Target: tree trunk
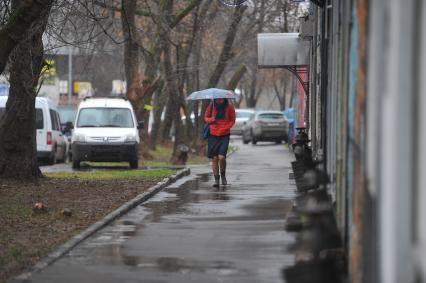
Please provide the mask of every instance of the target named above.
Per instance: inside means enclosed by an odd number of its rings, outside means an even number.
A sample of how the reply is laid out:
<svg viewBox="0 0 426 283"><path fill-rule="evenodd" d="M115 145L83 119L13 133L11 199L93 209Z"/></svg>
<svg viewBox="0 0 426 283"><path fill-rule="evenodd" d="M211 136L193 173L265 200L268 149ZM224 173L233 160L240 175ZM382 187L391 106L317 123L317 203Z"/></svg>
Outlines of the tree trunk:
<svg viewBox="0 0 426 283"><path fill-rule="evenodd" d="M211 88L216 87L226 67L229 60L233 57L232 50L233 43L235 39L239 24L243 16L244 11L248 7L244 6L240 6L235 8L231 24L229 27L223 46L222 50L217 63L215 69L210 77L207 88Z"/></svg>
<svg viewBox="0 0 426 283"><path fill-rule="evenodd" d="M167 91L167 101L164 120L163 123L162 131L161 136L161 143L166 143L164 142L170 141L170 135L171 131L176 129L172 129L173 123L173 113L175 106L174 104L177 104L177 101L170 96L171 93L172 97L174 95L178 95Z"/></svg>
<svg viewBox="0 0 426 283"><path fill-rule="evenodd" d="M168 1L159 1L159 10L160 14L153 20L156 25L157 30L157 34L147 49L143 51L145 67L142 80L142 87L136 91L137 98L135 104L137 104L137 113L138 119L142 120L148 125L150 113L145 108L145 104L151 104L152 102L153 95L160 84L161 79L158 76L160 57L162 51L161 34L166 31L170 32L183 18L191 12L191 10L199 4L202 0L193 0L182 10L176 15L172 17L173 5L173 1L166 0ZM141 133L145 145L142 149L152 148L156 146L148 144L153 141L156 142L157 138L149 138L147 126L142 132ZM135 0L122 0L122 5L126 2L135 2ZM129 14L133 16L133 25L134 23L135 9ZM167 21L167 27L163 24ZM142 42L138 40L138 44L142 44ZM143 154L148 155L147 150ZM161 16L161 20L157 19Z"/></svg>
<svg viewBox="0 0 426 283"><path fill-rule="evenodd" d="M171 58L171 54L170 45L167 39L167 35L165 34L161 36L163 36L163 65L165 77L165 88L167 93L168 99L166 114L166 118L165 122L173 122L175 134L174 132L175 141L174 145L173 152L171 159L172 164L179 164L184 163L180 158L179 154L178 147L183 141L183 137L180 114L180 99L179 92L177 92L177 86L175 78L173 76L174 73Z"/></svg>
<svg viewBox="0 0 426 283"><path fill-rule="evenodd" d="M200 90L200 69L201 53L203 40L204 30L205 32L207 14L212 2L213 1L206 1L202 7L200 12L198 16L197 15L198 27L197 32L195 36L194 41L193 59L192 66L193 74L188 78L190 82L189 84L190 88L189 89L191 92L195 90ZM200 145L204 145L200 138L201 129L200 122L202 118L200 117L199 108L200 105L199 102L193 102L193 109L195 121L194 126L193 132L195 136L191 145L192 148L196 148L197 152L202 152L198 150Z"/></svg>
<svg viewBox="0 0 426 283"><path fill-rule="evenodd" d="M153 107L154 114L153 117L153 122L150 136L151 140L150 147L155 150L157 143L159 133L161 132L160 129L162 127L162 123L161 118L167 99L166 93L163 87L165 83L161 83L161 86L157 89L154 100Z"/></svg>
<svg viewBox="0 0 426 283"><path fill-rule="evenodd" d="M15 50L12 57L12 63L10 69L10 82L11 84L9 96L6 106L6 111L0 124L0 177L6 179L33 181L41 177L41 173L38 167L37 158L35 117L35 99L37 95L36 90L38 83L43 62L43 46L42 37L51 7L51 5L46 4L43 11L40 15L40 19L36 29L32 31L28 39L20 43Z"/></svg>
<svg viewBox="0 0 426 283"><path fill-rule="evenodd" d="M286 98L288 83L288 78L286 72L285 74L281 76L281 72L280 71L277 75L274 69L273 74L272 83L275 95L278 100L280 105L280 109L285 110L286 108Z"/></svg>
<svg viewBox="0 0 426 283"><path fill-rule="evenodd" d="M194 137L194 124L191 118L191 113L189 105L185 104L185 99L183 93L181 93L180 96L180 104L184 112L185 118L185 125L184 130L185 128L184 134L185 140L185 144L189 145L193 139Z"/></svg>
<svg viewBox="0 0 426 283"><path fill-rule="evenodd" d="M248 109L249 108L255 108L255 107L257 103L256 97L257 79L257 74L256 70L252 70L250 87L249 92L249 96L247 97L247 101L246 101Z"/></svg>
<svg viewBox="0 0 426 283"><path fill-rule="evenodd" d="M137 33L135 23L136 0L122 0L122 11L121 16L123 33L125 38L124 49L124 62L126 79L127 87L127 95L128 99L132 102L134 108L137 109L138 107L137 101L138 99L138 93L140 90L141 85L140 78L139 66L140 62L139 57L139 47L137 37Z"/></svg>
<svg viewBox="0 0 426 283"><path fill-rule="evenodd" d="M288 85L289 81L287 76L285 76L285 79L283 87L283 96L282 100L281 109L284 110L286 109L287 99L287 95Z"/></svg>
<svg viewBox="0 0 426 283"><path fill-rule="evenodd" d="M140 45L139 35L136 26L136 16L137 0L122 0L122 11L121 16L123 33L125 38L124 51L124 60L127 88L127 97L132 104L136 114L138 121L143 121L146 126L145 128L140 130L141 144L142 144L140 152L143 159L150 157L149 150L149 138L147 126L149 121L149 111L145 111L145 104L150 104L151 97L159 81L154 82L150 79L143 79L141 82L140 65Z"/></svg>
<svg viewBox="0 0 426 283"><path fill-rule="evenodd" d="M168 24L170 20L170 15L172 15L173 7L173 1L169 1L160 1L161 18L158 19L157 30L157 42L156 46L162 51L162 63L163 73L165 77L165 91L167 95L167 99L164 122L163 125L161 139L161 143L168 141L170 137L170 133L172 126L173 122L174 110L176 108L177 100L175 96L177 96L177 86L174 78L173 77L173 69L171 60L171 51L169 39L170 35L170 31L168 28Z"/></svg>
<svg viewBox="0 0 426 283"><path fill-rule="evenodd" d="M226 89L234 91L247 70L247 67L243 64L242 64L233 75L229 81L227 85Z"/></svg>

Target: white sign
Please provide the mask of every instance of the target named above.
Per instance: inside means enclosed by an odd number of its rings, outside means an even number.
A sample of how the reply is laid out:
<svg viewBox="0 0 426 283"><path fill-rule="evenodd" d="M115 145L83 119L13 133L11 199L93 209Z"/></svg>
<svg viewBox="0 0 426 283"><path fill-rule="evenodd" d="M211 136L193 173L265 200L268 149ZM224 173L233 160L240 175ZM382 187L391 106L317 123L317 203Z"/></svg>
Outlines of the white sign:
<svg viewBox="0 0 426 283"><path fill-rule="evenodd" d="M112 94L114 95L118 95L125 94L126 92L126 82L121 80L113 80L112 83Z"/></svg>
<svg viewBox="0 0 426 283"><path fill-rule="evenodd" d="M261 68L267 68L295 66L305 66L309 64L309 56L310 42L305 41L300 38L298 33L265 33L263 34L258 34L258 66Z"/></svg>
<svg viewBox="0 0 426 283"><path fill-rule="evenodd" d="M5 84L0 84L0 96L8 96L9 92L9 85Z"/></svg>
<svg viewBox="0 0 426 283"><path fill-rule="evenodd" d="M66 80L60 80L59 83L59 90L60 94L67 94L68 92L68 81Z"/></svg>

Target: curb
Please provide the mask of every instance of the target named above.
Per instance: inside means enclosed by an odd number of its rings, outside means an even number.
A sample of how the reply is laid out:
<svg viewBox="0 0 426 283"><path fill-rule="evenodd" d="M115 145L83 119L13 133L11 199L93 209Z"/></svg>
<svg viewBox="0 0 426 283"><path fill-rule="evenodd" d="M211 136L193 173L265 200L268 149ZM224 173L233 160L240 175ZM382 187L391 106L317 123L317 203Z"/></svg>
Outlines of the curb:
<svg viewBox="0 0 426 283"><path fill-rule="evenodd" d="M33 273L38 273L62 257L79 244L97 232L134 208L147 200L172 183L185 176L190 174L190 168L186 168L179 171L175 174L162 180L162 181L150 188L145 192L140 194L117 209L110 213L102 219L96 222L60 246L55 250L42 259L27 271L13 278L8 282L12 283L25 282L30 278Z"/></svg>

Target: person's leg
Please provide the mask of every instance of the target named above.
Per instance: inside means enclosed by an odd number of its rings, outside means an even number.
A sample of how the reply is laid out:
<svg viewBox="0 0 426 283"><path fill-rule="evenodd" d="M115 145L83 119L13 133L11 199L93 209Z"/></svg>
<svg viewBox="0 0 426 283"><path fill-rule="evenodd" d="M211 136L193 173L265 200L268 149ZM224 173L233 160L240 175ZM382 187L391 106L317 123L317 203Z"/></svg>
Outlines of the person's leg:
<svg viewBox="0 0 426 283"><path fill-rule="evenodd" d="M219 172L219 160L218 156L214 156L212 159L212 169L215 181L213 186L216 187L220 186L219 185L219 181L220 177Z"/></svg>
<svg viewBox="0 0 426 283"><path fill-rule="evenodd" d="M222 185L227 185L226 174L226 157L228 149L230 139L228 134L228 136L221 137L221 141L220 145L218 159L219 157L220 172L222 181Z"/></svg>
<svg viewBox="0 0 426 283"><path fill-rule="evenodd" d="M218 156L214 156L212 159L212 170L214 175L219 175L219 158Z"/></svg>
<svg viewBox="0 0 426 283"><path fill-rule="evenodd" d="M222 185L227 185L226 174L226 157L224 155L220 155L218 156L220 169L220 174L222 182Z"/></svg>

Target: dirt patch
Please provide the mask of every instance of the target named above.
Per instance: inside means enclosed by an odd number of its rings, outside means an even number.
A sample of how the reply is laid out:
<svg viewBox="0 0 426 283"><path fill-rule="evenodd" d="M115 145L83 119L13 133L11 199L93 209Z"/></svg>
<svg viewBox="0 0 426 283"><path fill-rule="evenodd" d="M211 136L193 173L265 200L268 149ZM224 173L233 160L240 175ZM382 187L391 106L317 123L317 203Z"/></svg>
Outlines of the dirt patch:
<svg viewBox="0 0 426 283"><path fill-rule="evenodd" d="M9 278L20 273L34 264L40 259L73 236L93 223L163 179L163 177L138 177L129 179L109 180L81 180L76 178L70 179L41 179L38 184L26 184L15 182L0 182L0 282L4 282ZM47 208L40 211L34 211L33 208L36 203L41 203Z"/></svg>

